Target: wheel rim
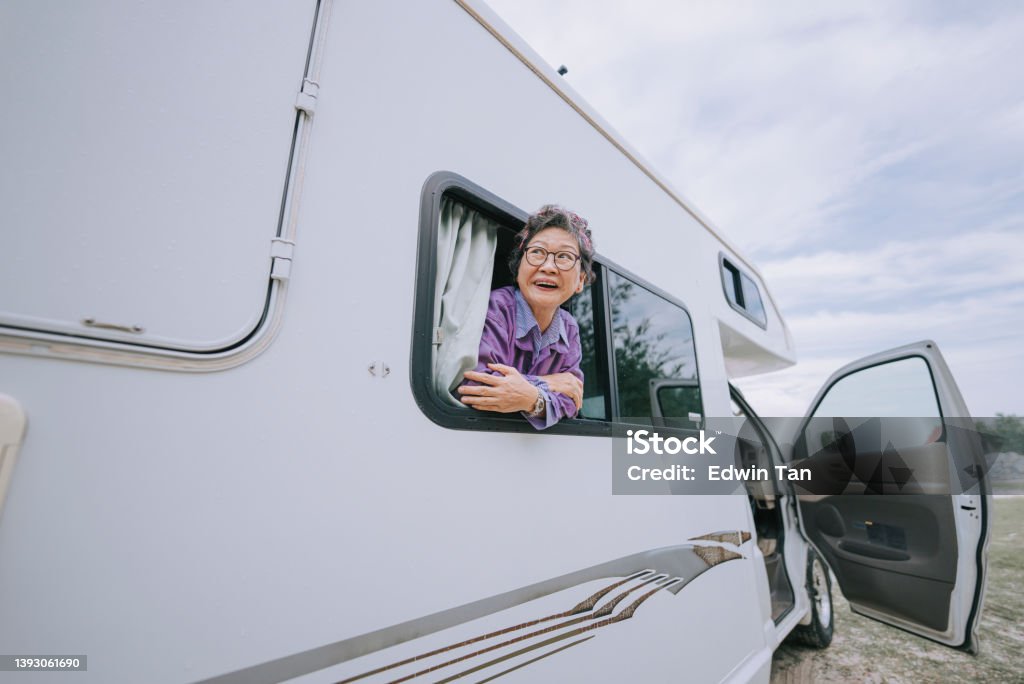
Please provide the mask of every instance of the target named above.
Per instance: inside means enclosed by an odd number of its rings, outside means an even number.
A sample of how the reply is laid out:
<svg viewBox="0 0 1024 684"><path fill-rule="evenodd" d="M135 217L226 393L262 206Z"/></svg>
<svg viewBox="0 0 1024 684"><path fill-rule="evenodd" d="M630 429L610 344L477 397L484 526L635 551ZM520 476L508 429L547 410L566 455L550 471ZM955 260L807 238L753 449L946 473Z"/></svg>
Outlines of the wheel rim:
<svg viewBox="0 0 1024 684"><path fill-rule="evenodd" d="M831 624L831 604L828 580L821 562L815 558L812 565L812 597L820 623L824 626Z"/></svg>

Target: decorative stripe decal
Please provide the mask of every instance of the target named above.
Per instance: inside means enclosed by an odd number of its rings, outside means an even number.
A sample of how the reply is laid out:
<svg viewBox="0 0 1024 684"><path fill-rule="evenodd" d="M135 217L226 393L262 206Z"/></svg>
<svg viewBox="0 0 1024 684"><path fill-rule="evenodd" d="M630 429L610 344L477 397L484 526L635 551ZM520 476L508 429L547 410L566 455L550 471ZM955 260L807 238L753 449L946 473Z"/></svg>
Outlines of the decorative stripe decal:
<svg viewBox="0 0 1024 684"><path fill-rule="evenodd" d="M708 534L697 537L693 537L688 541L712 541L724 543L728 543L740 546L750 540L751 534L746 531L722 531Z"/></svg>
<svg viewBox="0 0 1024 684"><path fill-rule="evenodd" d="M616 588L630 581L653 573L653 570L644 570L611 585L599 591L573 608L563 612L547 616L475 637L455 644L443 647L421 654L342 680L339 684L348 684L364 678L448 651L456 649L525 628L531 627L546 621L568 617L592 610L600 598Z"/></svg>
<svg viewBox="0 0 1024 684"><path fill-rule="evenodd" d="M609 615L617 604L632 592L655 581L663 582L667 579L665 575L658 575L616 596L598 611L591 615L578 617L569 621L550 626L497 643L476 651L435 665L392 681L390 684L397 684L414 678L510 645L517 643L591 620ZM556 641L583 631L588 631L602 625L602 623L597 623L568 634L559 636ZM634 605L638 605L649 596L667 585L663 583L640 598ZM530 646L525 650L530 650L552 642L549 640L537 645ZM610 620L618 621L629 607ZM364 675L354 678L337 683L345 684Z"/></svg>
<svg viewBox="0 0 1024 684"><path fill-rule="evenodd" d="M722 547L704 546L698 546L693 548L693 552L703 559L711 567L726 561L741 558L741 554L736 553Z"/></svg>
<svg viewBox="0 0 1024 684"><path fill-rule="evenodd" d="M667 584L649 591L617 615L606 620L574 630L568 633L552 637L538 644L533 645L512 653L507 657L513 657L571 637L631 618L635 612L636 608L648 598L662 588L666 588ZM498 659L485 663L470 671L441 680L437 684L449 682L471 672L485 668L502 660ZM397 684L421 673L396 681L389 684ZM669 582L672 583L681 581L679 577Z"/></svg>
<svg viewBox="0 0 1024 684"><path fill-rule="evenodd" d="M594 638L594 636L589 636L567 644L510 668L482 680L476 684L484 684L542 659L559 652ZM504 659L514 657L510 655L503 658ZM457 677L451 678L447 681L464 675L458 675ZM469 670L464 674L470 674Z"/></svg>
<svg viewBox="0 0 1024 684"><path fill-rule="evenodd" d="M199 684L272 684L324 669L514 607L542 597L604 578L620 578L565 611L512 626L437 649L350 677L342 682L353 682L427 658L550 621L570 617L574 619L502 642L504 646L590 621L597 621L522 649L523 653L630 618L642 602L661 589L675 594L696 577L718 564L744 556L720 547L685 544L637 553L500 594L312 649L203 680ZM614 616L608 617L619 603L632 592L651 583L659 584ZM639 583L615 596L595 610L602 598L631 582ZM498 648L487 647L467 656L448 660L447 666ZM738 540L749 533L723 532ZM436 666L417 674L436 670Z"/></svg>

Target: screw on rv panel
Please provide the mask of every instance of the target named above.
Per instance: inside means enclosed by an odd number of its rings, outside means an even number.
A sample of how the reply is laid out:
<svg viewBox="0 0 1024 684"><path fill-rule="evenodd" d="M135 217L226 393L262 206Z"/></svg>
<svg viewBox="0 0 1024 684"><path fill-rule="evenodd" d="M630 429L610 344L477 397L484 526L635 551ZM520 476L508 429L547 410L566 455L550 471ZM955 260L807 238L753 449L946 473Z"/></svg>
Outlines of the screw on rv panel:
<svg viewBox="0 0 1024 684"><path fill-rule="evenodd" d="M560 65L557 70L558 74L563 76L567 74L568 72L568 68L564 65Z"/></svg>
<svg viewBox="0 0 1024 684"><path fill-rule="evenodd" d="M386 363L379 361L375 361L368 365L368 372L374 377L378 376L378 370L381 378L386 378L390 373L390 366Z"/></svg>

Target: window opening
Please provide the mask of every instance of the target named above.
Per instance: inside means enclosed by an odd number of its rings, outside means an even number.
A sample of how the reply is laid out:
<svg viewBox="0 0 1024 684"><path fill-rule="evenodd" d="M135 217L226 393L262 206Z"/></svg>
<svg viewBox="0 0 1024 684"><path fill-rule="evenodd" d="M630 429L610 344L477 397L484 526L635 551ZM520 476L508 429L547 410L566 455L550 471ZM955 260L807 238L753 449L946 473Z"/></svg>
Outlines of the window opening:
<svg viewBox="0 0 1024 684"><path fill-rule="evenodd" d="M758 286L752 278L729 261L724 255L720 255L721 272L724 291L730 306L761 327L766 328L767 318Z"/></svg>
<svg viewBox="0 0 1024 684"><path fill-rule="evenodd" d="M536 432L520 415L474 411L461 403L451 391L461 383L462 373L477 364L480 340L491 290L514 283L506 263L516 235L528 214L461 177L441 171L426 181L422 197L419 277L417 283L411 378L415 398L427 416L442 426L460 429ZM643 424L692 429L704 420L691 321L684 307L637 278L616 273L606 260L594 260L595 281L563 306L575 317L580 329L582 357L580 367L585 377L583 406L576 419L564 420L548 429L549 433L609 435L612 421L622 418L639 420Z"/></svg>
<svg viewBox="0 0 1024 684"><path fill-rule="evenodd" d="M723 259L722 265L723 271L723 281L725 285L728 300L743 309L744 303L743 292L739 272L731 263Z"/></svg>
<svg viewBox="0 0 1024 684"><path fill-rule="evenodd" d="M480 342L491 291L515 283L507 264L516 234L522 227L526 214L458 178L459 184L440 187L438 194L427 196L424 219L429 216L429 230L421 247L421 259L429 260L431 268L421 267L421 286L428 291L418 294L417 325L429 333L429 348L420 334L413 352L414 390L428 415L449 427L508 430L534 430L520 415L479 412L463 405L454 390L462 383L464 372L477 366ZM600 288L600 267L595 264L598 280L563 306L579 323L583 356L580 366L585 378L585 404L575 420L567 420L551 429L557 432L606 432L610 414L605 326L594 323L595 306L600 317L603 308L595 300L594 287ZM438 174L439 183L452 183L452 174ZM422 380L415 377L419 372L426 375Z"/></svg>

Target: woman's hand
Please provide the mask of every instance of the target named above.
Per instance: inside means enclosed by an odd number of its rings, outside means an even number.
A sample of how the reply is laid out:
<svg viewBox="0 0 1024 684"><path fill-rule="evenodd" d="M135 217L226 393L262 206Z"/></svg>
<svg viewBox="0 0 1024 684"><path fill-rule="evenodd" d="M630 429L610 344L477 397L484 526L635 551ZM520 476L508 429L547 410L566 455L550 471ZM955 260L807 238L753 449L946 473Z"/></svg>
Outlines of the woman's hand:
<svg viewBox="0 0 1024 684"><path fill-rule="evenodd" d="M481 410L508 413L522 411L529 412L533 410L540 392L538 388L525 379L517 369L503 364L487 364L489 368L502 374L494 375L469 370L463 374L466 379L481 383L480 385L463 385L456 389L462 395L461 401L469 406Z"/></svg>
<svg viewBox="0 0 1024 684"><path fill-rule="evenodd" d="M547 383L550 390L556 392L560 393L572 399L576 406L577 411L581 410L583 399L583 383L579 378L568 372L562 372L556 374L540 376L540 379Z"/></svg>

